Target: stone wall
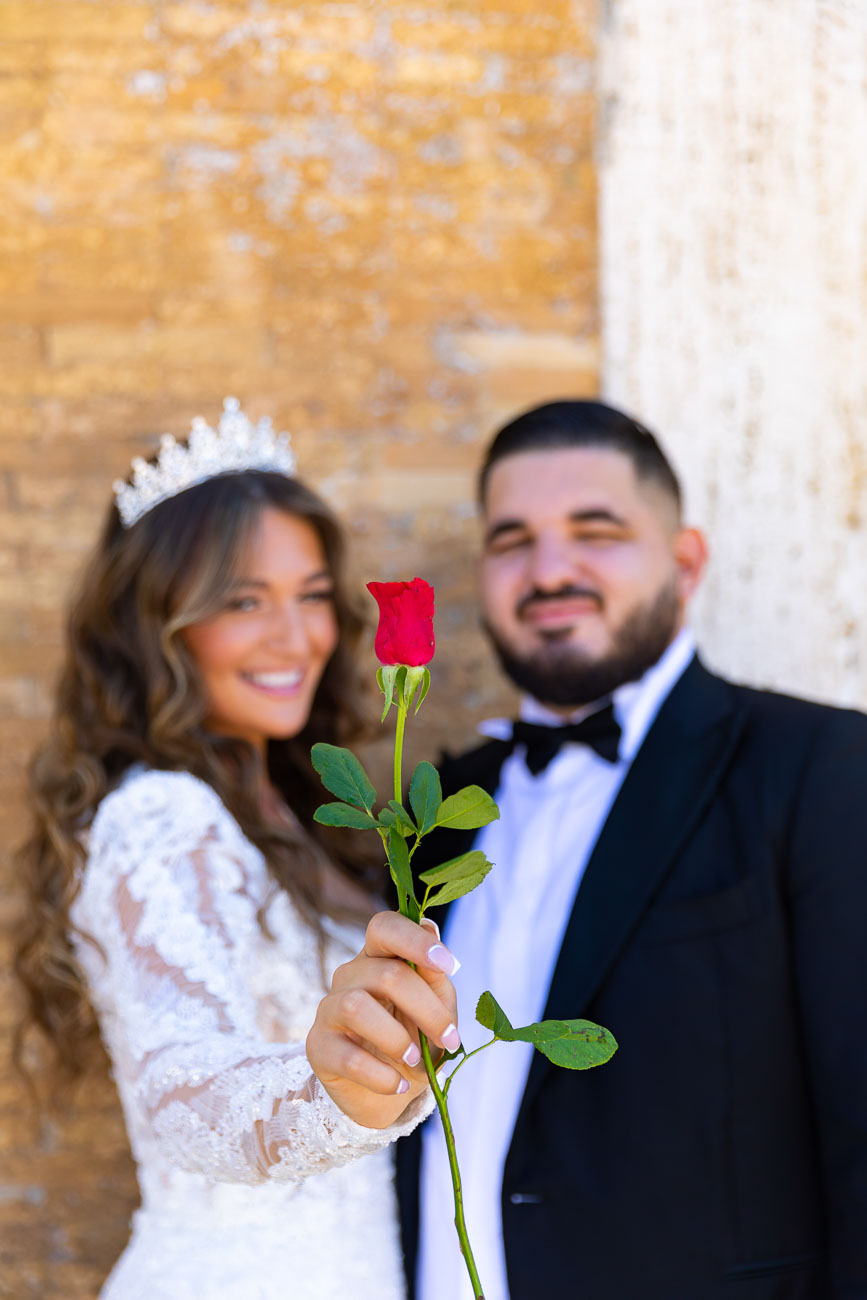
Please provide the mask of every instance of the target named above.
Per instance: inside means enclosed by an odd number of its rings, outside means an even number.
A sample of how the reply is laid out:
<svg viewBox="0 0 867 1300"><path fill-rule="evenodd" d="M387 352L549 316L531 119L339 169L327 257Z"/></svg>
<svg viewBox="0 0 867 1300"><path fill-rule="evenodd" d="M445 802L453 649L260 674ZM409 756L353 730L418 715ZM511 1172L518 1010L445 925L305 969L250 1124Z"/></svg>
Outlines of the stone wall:
<svg viewBox="0 0 867 1300"><path fill-rule="evenodd" d="M700 638L710 662L741 679L839 703L867 705L867 85L867 7L855 0L734 0L726 5L696 4L691 0L608 0L602 30L602 99L599 179L605 392L657 427L685 476L691 515L709 530L714 555L696 618Z"/></svg>
<svg viewBox="0 0 867 1300"><path fill-rule="evenodd" d="M0 5L0 732L0 919L15 924L9 850L21 833L22 768L47 716L65 599L106 507L110 482L165 429L182 435L196 412L215 419L225 393L293 432L302 470L347 517L359 577L426 576L438 589L437 718L428 704L415 747L466 741L477 718L503 704L472 610L473 472L481 444L498 420L537 400L598 390L593 76L596 17L593 0L338 3L289 0L1 0ZM136 1190L112 1086L102 1077L87 1088L75 1113L31 1142L22 1120L23 1092L3 1063L0 1080L0 1297L78 1300L93 1296L125 1239ZM0 1060L16 1013L6 940L0 950Z"/></svg>

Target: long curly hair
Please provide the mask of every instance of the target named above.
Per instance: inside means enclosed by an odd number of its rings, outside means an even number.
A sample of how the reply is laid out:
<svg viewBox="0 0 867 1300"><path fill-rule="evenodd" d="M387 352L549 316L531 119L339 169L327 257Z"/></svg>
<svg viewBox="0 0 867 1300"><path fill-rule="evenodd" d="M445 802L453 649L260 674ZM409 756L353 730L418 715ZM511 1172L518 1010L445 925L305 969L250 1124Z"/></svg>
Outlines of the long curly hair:
<svg viewBox="0 0 867 1300"><path fill-rule="evenodd" d="M192 773L212 785L249 840L262 851L274 883L287 891L322 943L322 914L336 911L324 892L323 870L328 860L368 887L374 884L370 862L346 855L347 836L335 839L312 819L323 792L308 757L313 742L346 743L361 732L360 694L353 653L363 622L345 587L343 536L331 510L303 483L276 473L252 471L217 476L159 504L129 528L124 528L113 505L71 608L51 731L31 761L29 779L35 825L16 857L27 905L14 963L28 1003L13 1051L26 1076L30 1030L39 1029L54 1052L46 1071L48 1100L59 1101L100 1054L98 1026L72 946L70 912L86 855L86 832L101 801L132 765ZM320 537L333 582L338 644L322 675L304 731L290 739L269 741L265 770L252 744L207 729L207 699L194 662L181 634L183 629L215 614L222 607L261 510L271 507L306 521ZM268 819L261 802L266 777L278 789L298 819L295 828ZM259 919L267 933L265 909Z"/></svg>

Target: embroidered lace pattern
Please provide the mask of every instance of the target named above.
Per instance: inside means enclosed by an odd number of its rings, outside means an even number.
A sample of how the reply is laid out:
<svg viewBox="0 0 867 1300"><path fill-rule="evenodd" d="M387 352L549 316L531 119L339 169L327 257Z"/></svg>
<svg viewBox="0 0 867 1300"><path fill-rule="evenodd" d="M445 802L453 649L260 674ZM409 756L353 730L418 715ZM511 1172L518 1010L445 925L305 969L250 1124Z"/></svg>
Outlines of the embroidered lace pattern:
<svg viewBox="0 0 867 1300"><path fill-rule="evenodd" d="M76 938L124 1109L143 1196L130 1245L102 1295L113 1300L285 1297L329 1300L351 1287L358 1300L402 1296L388 1145L430 1112L428 1095L416 1102L397 1125L385 1131L365 1129L343 1115L321 1087L304 1055L304 1040L324 991L316 940L285 894L276 895L267 909L272 939L263 934L257 915L271 888L264 862L210 787L187 774L138 770L100 805L89 836L89 856L71 919L94 943ZM332 968L358 950L362 936L350 928L331 925L326 963Z"/></svg>

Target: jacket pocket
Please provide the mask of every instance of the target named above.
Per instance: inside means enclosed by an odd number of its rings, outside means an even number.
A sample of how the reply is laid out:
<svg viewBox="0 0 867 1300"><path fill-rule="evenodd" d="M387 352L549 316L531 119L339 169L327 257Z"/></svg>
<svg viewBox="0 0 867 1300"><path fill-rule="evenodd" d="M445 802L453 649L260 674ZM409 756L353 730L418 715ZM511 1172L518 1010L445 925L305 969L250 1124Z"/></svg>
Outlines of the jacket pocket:
<svg viewBox="0 0 867 1300"><path fill-rule="evenodd" d="M698 898L658 904L649 910L636 933L636 942L643 944L662 944L700 938L746 924L760 916L765 909L759 881L751 876L715 893Z"/></svg>

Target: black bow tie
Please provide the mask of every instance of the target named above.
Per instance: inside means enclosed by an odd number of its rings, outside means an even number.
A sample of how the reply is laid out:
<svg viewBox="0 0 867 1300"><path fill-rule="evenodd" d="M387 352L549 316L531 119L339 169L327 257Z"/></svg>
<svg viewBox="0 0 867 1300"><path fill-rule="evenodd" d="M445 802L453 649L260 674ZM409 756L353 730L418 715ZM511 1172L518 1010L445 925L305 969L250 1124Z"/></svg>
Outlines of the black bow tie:
<svg viewBox="0 0 867 1300"><path fill-rule="evenodd" d="M612 704L608 705L578 722L561 726L538 725L520 720L513 724L512 743L526 746L526 763L531 774L535 775L542 771L556 755L564 743L579 743L588 745L607 762L614 763L618 760L618 747L621 734L621 729L615 717Z"/></svg>

